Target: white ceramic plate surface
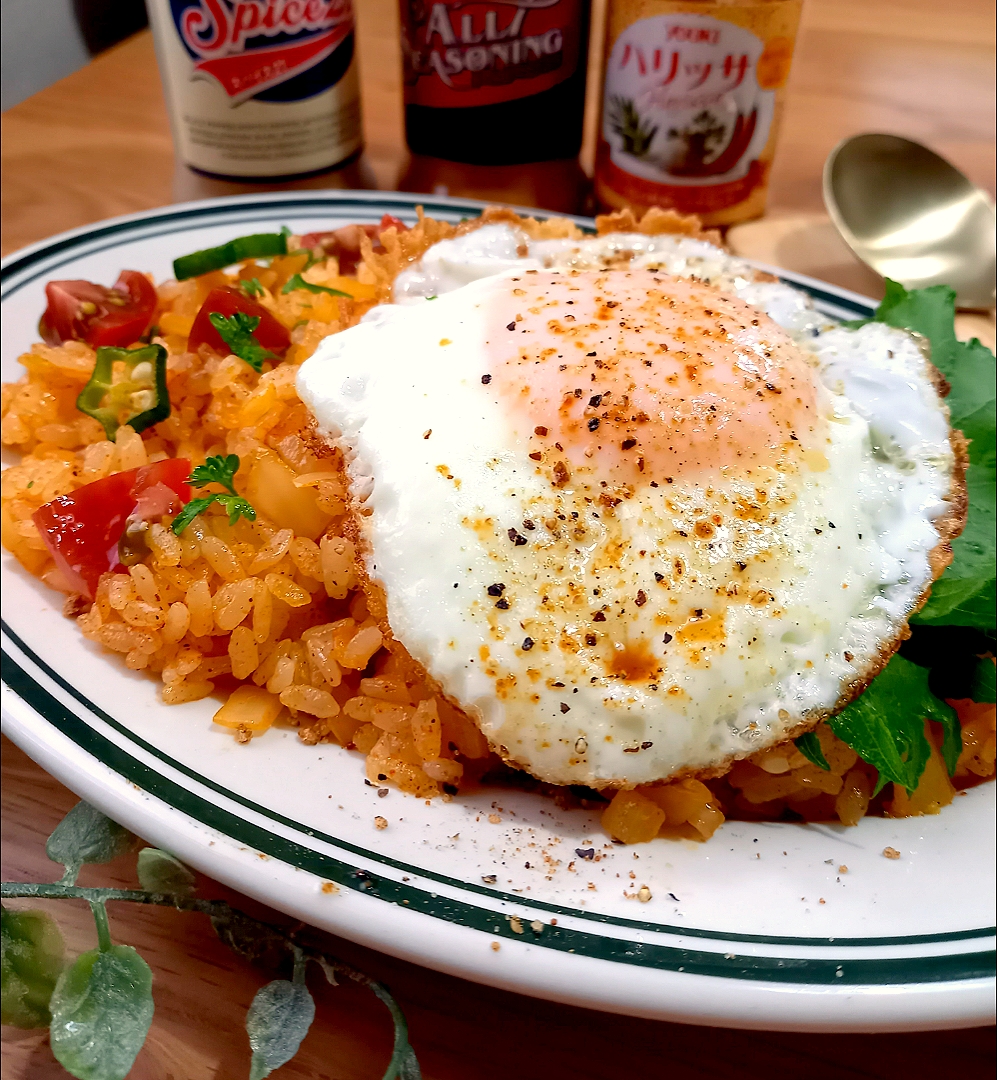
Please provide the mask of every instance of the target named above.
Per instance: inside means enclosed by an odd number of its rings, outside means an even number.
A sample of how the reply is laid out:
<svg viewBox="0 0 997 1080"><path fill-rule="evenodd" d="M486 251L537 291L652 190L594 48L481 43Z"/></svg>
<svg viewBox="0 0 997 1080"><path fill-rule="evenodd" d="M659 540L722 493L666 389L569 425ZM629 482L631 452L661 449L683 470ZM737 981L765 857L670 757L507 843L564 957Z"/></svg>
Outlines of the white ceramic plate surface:
<svg viewBox="0 0 997 1080"><path fill-rule="evenodd" d="M385 799L364 783L361 755L328 745L305 747L291 730L273 730L243 747L211 724L214 699L167 709L152 678L134 673L87 641L61 612L62 601L3 552L3 713L5 733L59 780L141 836L216 878L301 919L396 956L494 986L593 1008L691 1023L793 1030L883 1031L992 1024L994 1016L994 783L972 790L938 816L901 820L867 818L857 826L726 823L707 845L660 840L633 848L609 844L592 813L561 810L542 796L499 789L429 804L393 790ZM414 221L414 197L384 193L306 192L212 200L119 218L59 236L9 257L3 265L3 381L19 378L18 356L34 342L47 279L80 277L110 284L124 267L170 277L172 258L244 234L290 226L296 234L391 214ZM832 316L868 315L871 302L828 285L781 272ZM420 200L430 215L449 220L476 215L481 204L434 197ZM634 898L641 884L652 892L646 904ZM888 845L902 853L899 860L883 858ZM387 817L388 829L376 830L375 815Z"/></svg>

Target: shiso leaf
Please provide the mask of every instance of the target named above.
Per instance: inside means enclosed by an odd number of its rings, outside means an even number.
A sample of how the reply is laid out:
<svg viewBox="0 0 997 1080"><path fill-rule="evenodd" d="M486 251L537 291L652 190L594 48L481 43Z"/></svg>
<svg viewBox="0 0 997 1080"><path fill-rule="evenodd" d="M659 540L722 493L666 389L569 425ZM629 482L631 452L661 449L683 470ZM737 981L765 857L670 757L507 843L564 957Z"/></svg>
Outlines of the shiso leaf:
<svg viewBox="0 0 997 1080"><path fill-rule="evenodd" d="M961 343L954 332L955 292L944 285L908 291L888 278L885 296L875 315L876 320L923 335L931 345L931 360L952 386L947 400L953 428L960 429L969 441L969 465L966 476L970 510L964 532L952 542L953 561L933 588L926 606L912 619L913 623L972 626L986 631L996 626L995 581L997 577L997 363L993 353L976 339Z"/></svg>
<svg viewBox="0 0 997 1080"><path fill-rule="evenodd" d="M974 668L970 689L970 696L974 702L991 703L997 702L997 669L993 660L989 658L979 658Z"/></svg>
<svg viewBox="0 0 997 1080"><path fill-rule="evenodd" d="M813 731L805 733L794 740L795 747L812 763L824 771L830 771L830 766L825 757L818 737Z"/></svg>
<svg viewBox="0 0 997 1080"><path fill-rule="evenodd" d="M929 671L896 654L865 691L842 712L828 721L831 730L879 771L875 794L888 782L899 783L910 793L916 788L930 755L930 747L924 731L924 720L929 719L942 723L944 731L942 754L949 772L954 772L962 745L960 725L955 711L931 692L928 686Z"/></svg>

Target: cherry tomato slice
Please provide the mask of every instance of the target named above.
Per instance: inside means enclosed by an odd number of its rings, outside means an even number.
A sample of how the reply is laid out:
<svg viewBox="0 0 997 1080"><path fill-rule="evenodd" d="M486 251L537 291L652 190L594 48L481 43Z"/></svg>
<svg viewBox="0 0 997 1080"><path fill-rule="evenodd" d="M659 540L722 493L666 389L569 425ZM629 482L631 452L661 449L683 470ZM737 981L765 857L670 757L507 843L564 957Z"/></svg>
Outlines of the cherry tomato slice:
<svg viewBox="0 0 997 1080"><path fill-rule="evenodd" d="M379 224L357 224L345 226L333 231L305 234L301 239L302 247L313 251L318 249L326 256L336 255L339 262L339 273L350 274L356 270L361 257L360 246L361 236L365 234L371 238L375 252L384 250L380 242L380 233L394 226L400 233L408 228L403 222L389 214L385 214Z"/></svg>
<svg viewBox="0 0 997 1080"><path fill-rule="evenodd" d="M58 497L36 510L33 519L58 568L75 592L93 599L101 574L125 569L120 565L118 544L130 519L154 520L166 513L177 512L190 498L189 477L192 465L188 459L168 459L140 468L116 473Z"/></svg>
<svg viewBox="0 0 997 1080"><path fill-rule="evenodd" d="M126 347L138 341L151 324L157 305L157 292L146 276L136 271L122 271L114 287L109 288L84 280L51 281L46 286L47 308L39 323L39 333L47 344L57 346L69 340L81 340L95 348L102 346Z"/></svg>
<svg viewBox="0 0 997 1080"><path fill-rule="evenodd" d="M223 356L231 351L209 320L210 313L217 313L229 318L238 311L261 319L253 335L261 346L277 354L283 353L290 346L290 336L288 331L266 308L237 290L228 288L218 288L211 291L202 305L193 323L188 340L188 349L195 353L203 343Z"/></svg>

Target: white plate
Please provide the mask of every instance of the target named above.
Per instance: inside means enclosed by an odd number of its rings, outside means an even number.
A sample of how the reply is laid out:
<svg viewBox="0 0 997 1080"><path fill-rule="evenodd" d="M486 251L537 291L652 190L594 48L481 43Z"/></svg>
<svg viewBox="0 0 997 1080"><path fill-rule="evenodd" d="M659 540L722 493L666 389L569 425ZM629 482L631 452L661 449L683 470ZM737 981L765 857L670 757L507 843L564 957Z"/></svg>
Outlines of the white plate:
<svg viewBox="0 0 997 1080"><path fill-rule="evenodd" d="M472 980L563 1002L672 1021L791 1030L885 1031L989 1024L994 1018L994 783L975 788L938 816L901 820L866 818L857 828L728 822L707 845L661 840L631 848L609 844L592 813L562 810L540 796L498 789L431 805L393 790L385 799L364 783L361 757L333 746L306 747L292 731L275 730L243 747L211 724L214 700L164 708L152 678L133 672L83 639L61 610L61 600L3 554L4 731L43 767L112 817L206 873L301 919L377 949ZM18 378L17 356L35 340L45 281L56 277L112 282L123 267L169 276L173 257L244 234L288 225L297 233L392 215L414 221L414 197L380 193L308 192L212 200L124 217L59 236L9 257L3 267L3 379ZM868 315L868 300L785 272L831 315ZM433 198L420 200L430 215L450 221L478 213L479 203ZM646 904L632 897L645 883L653 895ZM887 845L901 851L899 861L882 857ZM375 814L389 819L387 830L375 830ZM575 853L594 846L592 861Z"/></svg>

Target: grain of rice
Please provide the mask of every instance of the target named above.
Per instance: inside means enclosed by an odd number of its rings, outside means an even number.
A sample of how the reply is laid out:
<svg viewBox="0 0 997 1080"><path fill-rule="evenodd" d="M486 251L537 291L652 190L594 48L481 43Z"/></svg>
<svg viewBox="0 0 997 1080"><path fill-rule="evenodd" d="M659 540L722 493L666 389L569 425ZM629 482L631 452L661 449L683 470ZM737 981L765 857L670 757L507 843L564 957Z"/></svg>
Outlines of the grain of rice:
<svg viewBox="0 0 997 1080"><path fill-rule="evenodd" d="M383 701L358 696L348 700L343 707L346 714L365 723L372 723L383 731L394 732L411 732L410 725L414 710L410 706L398 705Z"/></svg>
<svg viewBox="0 0 997 1080"><path fill-rule="evenodd" d="M273 613L273 602L272 595L264 582L258 578L252 578L253 586L253 607L252 624L254 639L261 646L270 636Z"/></svg>
<svg viewBox="0 0 997 1080"><path fill-rule="evenodd" d="M255 575L274 567L287 553L294 535L292 529L281 529L273 534L262 548L258 551L256 556L249 566L248 573Z"/></svg>
<svg viewBox="0 0 997 1080"><path fill-rule="evenodd" d="M245 572L232 550L226 543L216 536L209 533L199 540L201 553L213 570L221 577L228 581L234 581L246 577Z"/></svg>
<svg viewBox="0 0 997 1080"><path fill-rule="evenodd" d="M411 704L412 700L408 689L403 681L381 677L362 678L359 685L361 695L394 703L406 705Z"/></svg>
<svg viewBox="0 0 997 1080"><path fill-rule="evenodd" d="M139 563L128 568L135 589L141 599L147 603L155 605L161 603L161 598L153 572L145 564Z"/></svg>
<svg viewBox="0 0 997 1080"><path fill-rule="evenodd" d="M138 468L148 464L148 459L145 444L140 434L127 425L118 428L115 439L118 457L118 467L122 470L128 470Z"/></svg>
<svg viewBox="0 0 997 1080"><path fill-rule="evenodd" d="M335 599L345 599L356 585L355 563L356 553L354 544L346 538L325 536L320 541L321 562L324 584L329 597Z"/></svg>
<svg viewBox="0 0 997 1080"><path fill-rule="evenodd" d="M306 606L312 599L308 592L290 578L281 574L273 573L265 575L265 584L273 596L287 604L292 608Z"/></svg>
<svg viewBox="0 0 997 1080"><path fill-rule="evenodd" d="M380 649L383 642L383 636L381 631L375 624L360 628L343 651L341 661L344 667L356 669L361 669L365 668L375 653Z"/></svg>
<svg viewBox="0 0 997 1080"><path fill-rule="evenodd" d="M168 644L173 644L180 641L186 634L190 626L190 613L186 605L180 601L170 604L163 628L163 640Z"/></svg>
<svg viewBox="0 0 997 1080"><path fill-rule="evenodd" d="M223 633L231 632L248 617L253 607L255 590L255 581L251 578L242 578L241 580L224 584L216 593L212 601L215 623Z"/></svg>
<svg viewBox="0 0 997 1080"><path fill-rule="evenodd" d="M190 633L196 637L203 637L209 635L214 624L214 615L210 588L205 581L195 581L188 589L186 595L186 603L190 616Z"/></svg>
<svg viewBox="0 0 997 1080"><path fill-rule="evenodd" d="M132 582L128 575L115 574L109 581L108 590L108 602L113 610L123 611L134 598L134 590Z"/></svg>
<svg viewBox="0 0 997 1080"><path fill-rule="evenodd" d="M195 680L182 680L165 685L162 694L164 702L169 705L181 704L202 699L210 694L214 690L214 685L211 681Z"/></svg>
<svg viewBox="0 0 997 1080"><path fill-rule="evenodd" d="M134 600L127 603L121 613L122 617L129 625L152 629L159 629L164 626L166 612L160 604L154 604L138 600Z"/></svg>
<svg viewBox="0 0 997 1080"><path fill-rule="evenodd" d="M464 769L463 764L451 759L438 757L433 759L423 760L422 769L430 778L443 784L457 785L463 775Z"/></svg>
<svg viewBox="0 0 997 1080"><path fill-rule="evenodd" d="M327 718L336 716L340 711L340 707L333 695L323 690L310 686L297 684L288 687L280 693L280 702L290 709L296 711L304 712L320 718Z"/></svg>
<svg viewBox="0 0 997 1080"><path fill-rule="evenodd" d="M228 646L228 653L231 664L231 672L234 678L241 680L247 679L257 667L259 662L259 648L251 629L244 626L236 626L231 635Z"/></svg>
<svg viewBox="0 0 997 1080"><path fill-rule="evenodd" d="M437 759L440 755L442 742L442 731L435 699L430 698L419 702L411 721L411 728L416 749L420 757L425 761Z"/></svg>

